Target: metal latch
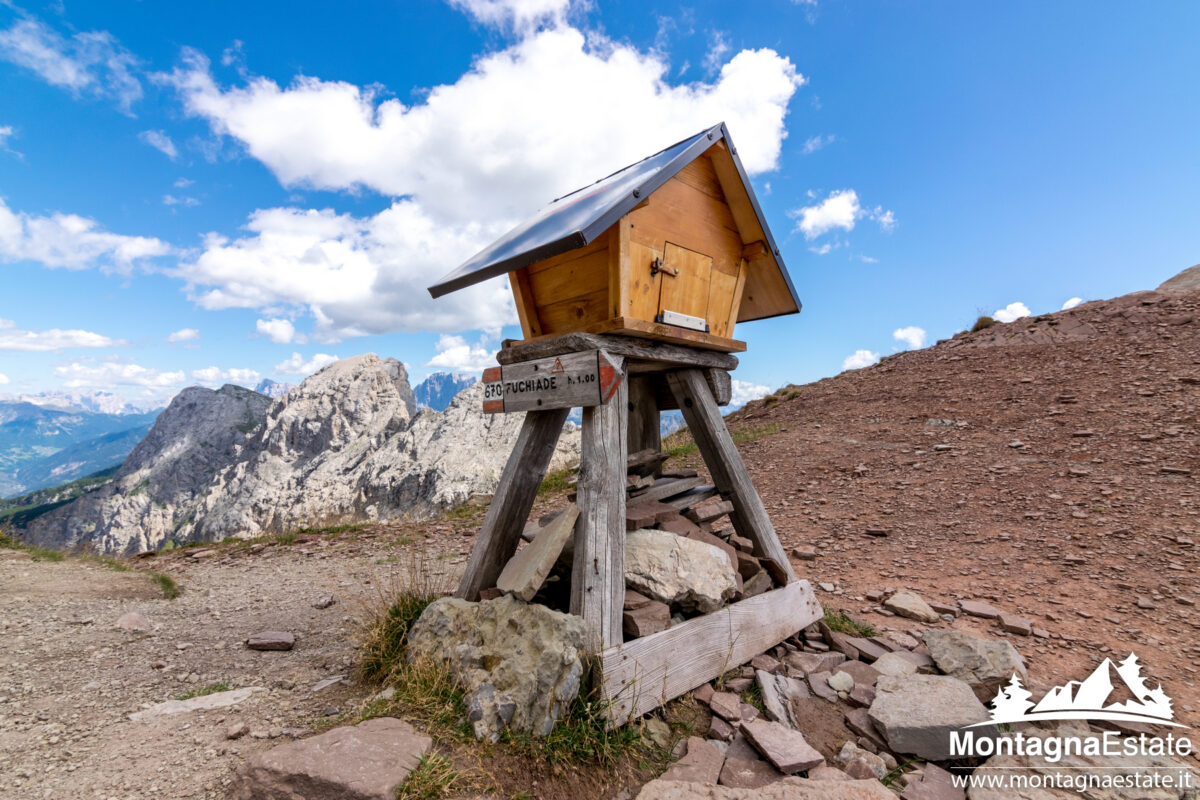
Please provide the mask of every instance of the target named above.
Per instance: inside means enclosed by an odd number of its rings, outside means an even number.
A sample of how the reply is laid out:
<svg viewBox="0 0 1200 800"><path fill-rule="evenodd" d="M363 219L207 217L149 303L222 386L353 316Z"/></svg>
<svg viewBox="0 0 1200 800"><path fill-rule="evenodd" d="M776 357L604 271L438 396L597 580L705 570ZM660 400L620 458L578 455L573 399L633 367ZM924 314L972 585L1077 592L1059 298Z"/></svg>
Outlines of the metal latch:
<svg viewBox="0 0 1200 800"><path fill-rule="evenodd" d="M652 277L661 272L666 275L672 277L678 277L679 273L679 269L675 267L671 267L666 265L661 258L656 257L652 262L650 269L650 273Z"/></svg>

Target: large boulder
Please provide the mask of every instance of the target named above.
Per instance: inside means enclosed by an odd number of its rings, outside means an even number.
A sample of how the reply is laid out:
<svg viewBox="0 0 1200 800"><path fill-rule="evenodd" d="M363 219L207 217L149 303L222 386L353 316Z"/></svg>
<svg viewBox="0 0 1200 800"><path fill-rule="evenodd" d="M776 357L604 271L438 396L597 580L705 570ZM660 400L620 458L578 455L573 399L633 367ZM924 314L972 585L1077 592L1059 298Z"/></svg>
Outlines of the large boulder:
<svg viewBox="0 0 1200 800"><path fill-rule="evenodd" d="M876 683L876 695L868 710L868 717L886 740L890 750L896 753L912 755L932 761L942 761L950 758L950 734L964 727L989 721L990 715L968 685L952 677L913 674L902 676L882 675ZM976 729L975 738L994 737L999 733L995 725L983 725Z"/></svg>
<svg viewBox="0 0 1200 800"><path fill-rule="evenodd" d="M413 626L409 635L409 658L413 661L427 659L444 666L464 691L469 719L478 738L497 741L504 728L545 737L579 692L583 672L584 622L581 618L507 596L477 603L446 597L432 603Z"/></svg>
<svg viewBox="0 0 1200 800"><path fill-rule="evenodd" d="M625 572L626 584L642 594L662 602L705 613L717 610L737 591L737 574L723 551L715 546L660 530L640 529L627 533L625 547Z"/></svg>
<svg viewBox="0 0 1200 800"><path fill-rule="evenodd" d="M983 639L956 631L930 630L925 633L923 640L939 671L968 684L980 700L986 702L994 698L999 687L1008 682L1016 673L1023 681L1026 677L1026 669L1019 654L1008 641Z"/></svg>
<svg viewBox="0 0 1200 800"><path fill-rule="evenodd" d="M668 780L655 780L645 785L637 796L637 800L896 800L896 796L876 780L813 780L791 777L761 787L751 788L738 788Z"/></svg>
<svg viewBox="0 0 1200 800"><path fill-rule="evenodd" d="M417 733L406 721L385 717L370 720L351 727L339 727L320 735L277 746L250 759L230 794L234 800L391 800L431 745L430 737Z"/></svg>

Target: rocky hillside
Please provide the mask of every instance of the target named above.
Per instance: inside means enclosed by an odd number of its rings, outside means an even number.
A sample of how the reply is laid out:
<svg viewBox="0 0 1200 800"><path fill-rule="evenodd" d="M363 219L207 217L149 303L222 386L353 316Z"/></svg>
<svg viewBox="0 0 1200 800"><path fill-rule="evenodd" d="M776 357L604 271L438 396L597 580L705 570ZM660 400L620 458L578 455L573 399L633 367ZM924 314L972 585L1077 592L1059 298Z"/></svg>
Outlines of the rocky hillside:
<svg viewBox="0 0 1200 800"><path fill-rule="evenodd" d="M519 415L482 415L477 390L464 392L445 412L417 411L403 364L368 354L330 364L277 401L239 387L226 386L216 391L193 387L178 395L143 442L130 455L110 485L32 520L21 534L27 542L54 547L81 547L111 553L127 553L160 548L168 542L208 541L347 522L425 517L492 490L519 430ZM564 436L556 462L559 467L577 458L578 437Z"/></svg>

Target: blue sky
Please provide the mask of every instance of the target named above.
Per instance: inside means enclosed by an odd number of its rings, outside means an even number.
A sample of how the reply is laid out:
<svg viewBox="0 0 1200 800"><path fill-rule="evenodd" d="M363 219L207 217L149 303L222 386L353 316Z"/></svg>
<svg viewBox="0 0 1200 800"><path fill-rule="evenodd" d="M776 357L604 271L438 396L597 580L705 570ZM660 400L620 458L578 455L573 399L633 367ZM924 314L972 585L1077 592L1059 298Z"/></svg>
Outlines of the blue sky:
<svg viewBox="0 0 1200 800"><path fill-rule="evenodd" d="M937 2L575 3L565 0L314 3L0 2L0 392L106 389L139 401L164 400L184 385L294 381L333 358L371 351L405 360L417 380L435 369L479 370L502 337L520 337L503 279L433 302L424 288L545 202L722 119L728 122L805 307L801 315L740 325L735 335L750 344L737 375L745 390L813 380L900 349L932 343L969 325L979 313L1059 310L1070 298L1099 299L1150 287L1200 260L1200 59L1200 4L1020 3L989 4Z"/></svg>

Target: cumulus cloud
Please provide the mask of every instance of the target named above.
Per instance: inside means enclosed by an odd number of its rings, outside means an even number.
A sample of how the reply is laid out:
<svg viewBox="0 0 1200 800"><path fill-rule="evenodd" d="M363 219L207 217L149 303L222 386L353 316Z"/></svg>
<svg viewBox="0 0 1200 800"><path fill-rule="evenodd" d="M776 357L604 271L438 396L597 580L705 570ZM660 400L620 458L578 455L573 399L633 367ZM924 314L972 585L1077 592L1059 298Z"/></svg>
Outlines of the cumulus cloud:
<svg viewBox="0 0 1200 800"><path fill-rule="evenodd" d="M257 383L261 374L252 369L242 369L236 368L223 370L215 366L190 371L190 377L200 385L212 387L217 387L229 383L245 386L251 386Z"/></svg>
<svg viewBox="0 0 1200 800"><path fill-rule="evenodd" d="M158 150L168 157L169 159L174 160L178 157L178 151L172 139L164 131L158 130L147 130L142 132L137 136L141 141Z"/></svg>
<svg viewBox="0 0 1200 800"><path fill-rule="evenodd" d="M730 407L740 407L753 400L759 399L770 393L770 388L765 385L757 384L750 382L733 379Z"/></svg>
<svg viewBox="0 0 1200 800"><path fill-rule="evenodd" d="M893 331L893 338L900 342L904 343L909 349L918 349L924 346L927 335L925 330L919 327L913 326L907 326Z"/></svg>
<svg viewBox="0 0 1200 800"><path fill-rule="evenodd" d="M48 216L36 216L13 211L0 199L0 261L35 261L49 267L81 269L99 266L104 271L128 274L136 264L146 259L169 254L172 250L168 244L155 238L114 234L101 229L96 221L73 214L55 213Z"/></svg>
<svg viewBox="0 0 1200 800"><path fill-rule="evenodd" d="M200 339L200 334L199 330L191 328L184 328L169 334L165 341L172 343L176 343L194 341Z"/></svg>
<svg viewBox="0 0 1200 800"><path fill-rule="evenodd" d="M1005 307L997 310L991 316L996 320L1003 323L1009 323L1024 317L1030 316L1031 312L1024 303L1019 301L1011 303Z"/></svg>
<svg viewBox="0 0 1200 800"><path fill-rule="evenodd" d="M793 214L798 217L797 229L803 233L806 239L812 240L834 229L852 230L862 211L857 194L854 190L841 190L832 192L821 202L812 206L802 207Z"/></svg>
<svg viewBox="0 0 1200 800"><path fill-rule="evenodd" d="M842 367L843 370L858 369L870 366L876 363L880 360L880 354L865 349L861 349L844 359Z"/></svg>
<svg viewBox="0 0 1200 800"><path fill-rule="evenodd" d="M442 335L436 345L437 354L425 365L455 372L477 373L496 364L496 348L489 345L490 337L484 336L475 344L468 343L461 335Z"/></svg>
<svg viewBox="0 0 1200 800"><path fill-rule="evenodd" d="M93 366L86 363L74 362L58 366L54 370L54 375L63 379L67 388L98 387L109 387L117 385L139 386L148 389L157 390L170 389L183 384L186 378L183 371L162 371L132 363L109 362Z"/></svg>
<svg viewBox="0 0 1200 800"><path fill-rule="evenodd" d="M270 339L273 343L282 344L290 343L295 337L295 327L288 319L278 318L274 319L257 319L255 332Z"/></svg>
<svg viewBox="0 0 1200 800"><path fill-rule="evenodd" d="M1061 310L1068 310L1073 308L1079 305L1084 302L1082 298L1078 297L1072 297L1065 302L1062 306Z"/></svg>
<svg viewBox="0 0 1200 800"><path fill-rule="evenodd" d="M35 352L55 351L72 348L92 348L118 346L126 343L89 331L52 329L37 331L19 329L13 321L0 318L0 350Z"/></svg>
<svg viewBox="0 0 1200 800"><path fill-rule="evenodd" d="M128 113L133 103L142 97L142 86L134 74L138 66L137 59L106 31L79 32L67 38L37 19L22 15L10 28L0 31L0 58L35 72L48 83L77 95L113 99L120 109Z"/></svg>
<svg viewBox="0 0 1200 800"><path fill-rule="evenodd" d="M813 240L831 231L838 229L848 232L853 230L859 219L866 218L874 220L884 232L890 233L896 227L896 219L894 213L879 206L872 208L863 208L856 191L852 189L832 191L825 199L815 205L802 207L788 213L797 220L796 229L803 233L806 239Z"/></svg>
<svg viewBox="0 0 1200 800"><path fill-rule="evenodd" d="M289 375L307 375L317 371L339 360L337 356L320 353L314 355L311 359L306 361L300 353L294 352L291 358L276 365L273 370L274 374Z"/></svg>
<svg viewBox="0 0 1200 800"><path fill-rule="evenodd" d="M2 373L0 373L0 385L4 385L10 383L10 379Z"/></svg>

